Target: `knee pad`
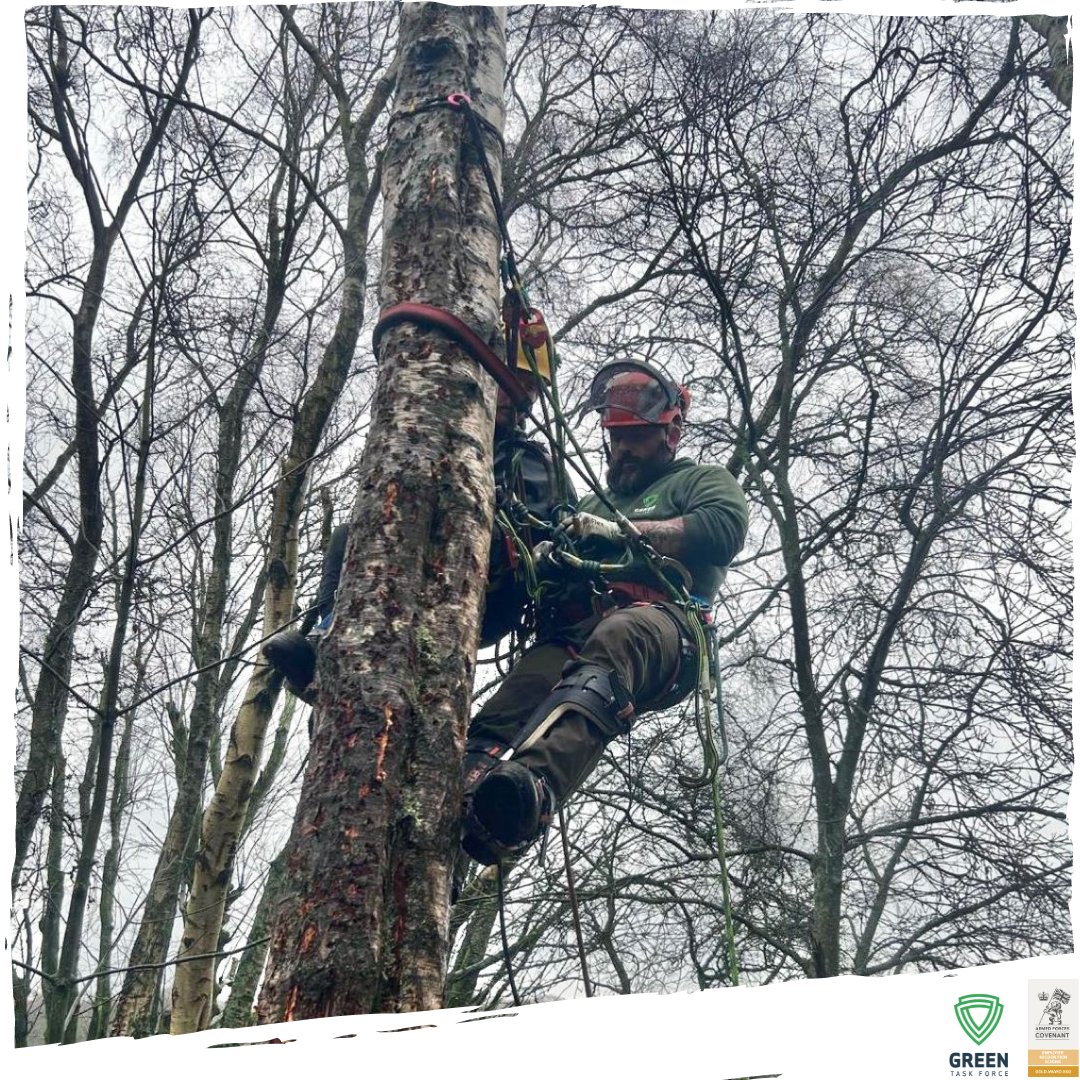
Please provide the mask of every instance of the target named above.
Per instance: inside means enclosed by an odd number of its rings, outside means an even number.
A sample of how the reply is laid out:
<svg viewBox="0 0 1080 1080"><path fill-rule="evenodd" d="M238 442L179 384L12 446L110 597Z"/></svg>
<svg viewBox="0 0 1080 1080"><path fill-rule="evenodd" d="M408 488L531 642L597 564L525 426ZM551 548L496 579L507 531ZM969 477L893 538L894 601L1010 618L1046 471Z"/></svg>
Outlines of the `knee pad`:
<svg viewBox="0 0 1080 1080"><path fill-rule="evenodd" d="M634 711L634 703L617 673L595 663L578 661L564 673L563 677L539 706L512 744L513 753L520 752L541 738L564 713L571 711L582 713L592 721L608 741L631 730Z"/></svg>

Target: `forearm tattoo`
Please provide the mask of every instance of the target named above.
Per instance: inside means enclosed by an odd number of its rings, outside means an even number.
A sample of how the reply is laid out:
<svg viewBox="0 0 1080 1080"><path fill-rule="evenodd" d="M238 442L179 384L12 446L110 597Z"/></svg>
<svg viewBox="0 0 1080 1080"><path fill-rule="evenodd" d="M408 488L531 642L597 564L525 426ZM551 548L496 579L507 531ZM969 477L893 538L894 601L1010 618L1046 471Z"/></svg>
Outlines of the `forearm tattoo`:
<svg viewBox="0 0 1080 1080"><path fill-rule="evenodd" d="M682 516L673 519L640 521L635 523L645 538L660 554L679 559L685 554L686 539L685 520Z"/></svg>

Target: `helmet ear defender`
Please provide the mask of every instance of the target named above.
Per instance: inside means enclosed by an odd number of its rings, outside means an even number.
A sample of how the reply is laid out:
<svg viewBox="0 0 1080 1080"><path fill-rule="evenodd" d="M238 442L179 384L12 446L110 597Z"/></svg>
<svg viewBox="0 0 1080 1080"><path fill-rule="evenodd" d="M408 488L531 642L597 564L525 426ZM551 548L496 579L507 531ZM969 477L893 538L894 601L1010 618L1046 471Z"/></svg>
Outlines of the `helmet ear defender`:
<svg viewBox="0 0 1080 1080"><path fill-rule="evenodd" d="M683 420L681 415L677 415L666 427L665 436L665 442L668 449L674 454L681 439L683 428Z"/></svg>

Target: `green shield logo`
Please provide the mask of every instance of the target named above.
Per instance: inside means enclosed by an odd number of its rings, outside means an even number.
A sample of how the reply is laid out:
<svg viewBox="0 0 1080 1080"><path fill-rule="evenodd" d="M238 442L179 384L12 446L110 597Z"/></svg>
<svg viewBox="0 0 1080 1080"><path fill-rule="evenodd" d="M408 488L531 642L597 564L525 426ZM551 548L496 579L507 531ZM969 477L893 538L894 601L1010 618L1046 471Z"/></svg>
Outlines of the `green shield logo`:
<svg viewBox="0 0 1080 1080"><path fill-rule="evenodd" d="M957 1019L965 1033L976 1045L980 1045L987 1040L997 1027L1003 1014L1003 1006L998 997L984 994L962 995L955 1004L954 1009ZM985 1011L980 1019L976 1019L975 1013Z"/></svg>

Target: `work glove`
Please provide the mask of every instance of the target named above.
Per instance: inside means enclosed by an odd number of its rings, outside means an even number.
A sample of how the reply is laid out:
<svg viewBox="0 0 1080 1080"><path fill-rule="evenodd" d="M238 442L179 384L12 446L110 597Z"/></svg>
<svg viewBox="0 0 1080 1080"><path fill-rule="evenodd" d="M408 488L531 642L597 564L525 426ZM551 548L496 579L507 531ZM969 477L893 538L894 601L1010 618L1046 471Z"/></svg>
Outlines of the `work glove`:
<svg viewBox="0 0 1080 1080"><path fill-rule="evenodd" d="M568 568L559 555L559 550L556 544L550 540L542 540L532 548L532 558L536 576L538 581L550 584L563 582L568 572Z"/></svg>
<svg viewBox="0 0 1080 1080"><path fill-rule="evenodd" d="M616 522L585 512L578 512L563 519L560 526L561 530L574 540L598 540L615 547L622 546L625 541L625 537L621 528Z"/></svg>
<svg viewBox="0 0 1080 1080"><path fill-rule="evenodd" d="M532 556L535 563L539 565L552 558L555 550L555 544L549 540L545 540L536 544L532 550Z"/></svg>

